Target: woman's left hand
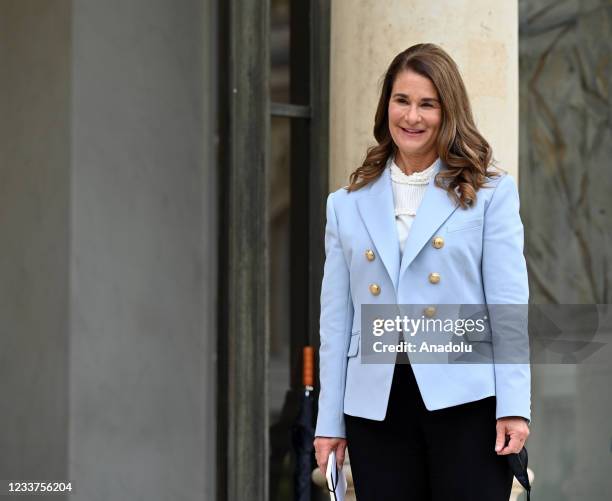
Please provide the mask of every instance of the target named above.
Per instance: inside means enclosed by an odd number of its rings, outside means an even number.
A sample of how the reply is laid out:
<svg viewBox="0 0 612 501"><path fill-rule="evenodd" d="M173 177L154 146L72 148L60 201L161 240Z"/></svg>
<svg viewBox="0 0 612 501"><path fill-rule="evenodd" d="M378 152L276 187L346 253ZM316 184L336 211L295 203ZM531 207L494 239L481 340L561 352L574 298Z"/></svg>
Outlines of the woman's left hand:
<svg viewBox="0 0 612 501"><path fill-rule="evenodd" d="M505 455L517 453L522 449L530 432L525 418L512 416L498 419L496 426L497 434L495 446L495 450L498 455ZM509 442L506 446L506 437L509 437Z"/></svg>

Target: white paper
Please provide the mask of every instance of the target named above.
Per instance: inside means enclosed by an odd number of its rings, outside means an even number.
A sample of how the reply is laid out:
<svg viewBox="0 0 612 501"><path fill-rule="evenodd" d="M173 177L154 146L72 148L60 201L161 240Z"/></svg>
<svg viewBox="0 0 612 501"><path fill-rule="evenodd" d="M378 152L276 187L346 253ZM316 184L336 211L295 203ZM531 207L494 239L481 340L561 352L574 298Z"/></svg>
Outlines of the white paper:
<svg viewBox="0 0 612 501"><path fill-rule="evenodd" d="M332 450L328 458L326 474L326 479L331 501L344 501L347 488L347 482L346 477L342 469L338 469L337 467L335 451Z"/></svg>

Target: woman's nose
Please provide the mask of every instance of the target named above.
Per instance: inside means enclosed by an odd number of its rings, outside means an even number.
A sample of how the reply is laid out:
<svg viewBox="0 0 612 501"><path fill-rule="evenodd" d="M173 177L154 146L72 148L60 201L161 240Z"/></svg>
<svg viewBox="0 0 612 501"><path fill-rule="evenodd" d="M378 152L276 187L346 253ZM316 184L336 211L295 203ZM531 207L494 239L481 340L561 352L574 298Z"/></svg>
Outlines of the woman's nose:
<svg viewBox="0 0 612 501"><path fill-rule="evenodd" d="M413 105L408 106L408 108L406 111L405 120L409 123L415 124L421 120L421 115L419 111L419 107L418 106L413 104Z"/></svg>
<svg viewBox="0 0 612 501"><path fill-rule="evenodd" d="M413 124L418 122L420 119L420 115L417 106L409 106L405 117L406 121Z"/></svg>

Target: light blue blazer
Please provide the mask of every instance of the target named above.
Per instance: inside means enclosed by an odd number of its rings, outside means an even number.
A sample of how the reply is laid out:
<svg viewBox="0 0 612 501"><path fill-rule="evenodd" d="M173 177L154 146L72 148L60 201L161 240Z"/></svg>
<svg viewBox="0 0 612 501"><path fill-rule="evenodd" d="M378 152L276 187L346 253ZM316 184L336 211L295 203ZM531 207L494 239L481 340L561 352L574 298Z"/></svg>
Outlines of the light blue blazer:
<svg viewBox="0 0 612 501"><path fill-rule="evenodd" d="M515 181L508 174L495 178L477 192L477 202L467 210L460 208L443 189L430 182L412 225L401 257L394 213L394 203L388 159L382 175L362 189L349 193L343 188L331 193L327 200L325 243L326 258L321 293L319 372L320 388L316 436L345 437L344 414L381 421L385 418L394 370L394 364L363 364L360 355L361 304L527 304L529 291L526 264L523 254L523 227L519 213L519 198ZM496 417L522 416L530 420L530 370L529 363L491 364L413 364L412 368L427 410L436 410L496 395ZM442 248L433 247L432 240L437 235L445 240ZM431 272L439 272L441 279L436 285L428 280ZM374 296L370 290L371 283L380 286L380 293ZM497 333L492 326L491 341L494 350ZM364 254L370 248L376 257L370 261ZM437 161L436 173L445 166Z"/></svg>

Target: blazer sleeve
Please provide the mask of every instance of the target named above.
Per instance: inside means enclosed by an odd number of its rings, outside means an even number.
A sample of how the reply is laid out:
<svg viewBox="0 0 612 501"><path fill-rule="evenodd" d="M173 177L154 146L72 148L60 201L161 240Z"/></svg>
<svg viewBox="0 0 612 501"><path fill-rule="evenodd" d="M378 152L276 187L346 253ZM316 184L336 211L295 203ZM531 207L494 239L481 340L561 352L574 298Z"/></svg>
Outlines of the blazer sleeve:
<svg viewBox="0 0 612 501"><path fill-rule="evenodd" d="M496 393L497 406L496 417L521 416L530 421L531 394L530 379L528 326L527 317L529 296L527 266L523 253L524 239L524 231L519 212L520 203L516 182L508 175L504 175L499 181L485 211L483 242L482 269L484 292L488 307L492 336Z"/></svg>
<svg viewBox="0 0 612 501"><path fill-rule="evenodd" d="M318 404L318 412L315 436L345 438L345 430L343 406L346 379L347 355L352 318L352 303L350 291L350 274L339 236L338 222L334 206L333 192L327 199L325 241L325 260L321 291L319 371L320 390Z"/></svg>

